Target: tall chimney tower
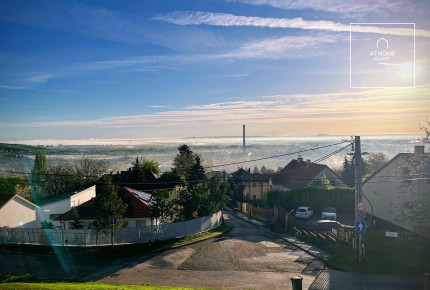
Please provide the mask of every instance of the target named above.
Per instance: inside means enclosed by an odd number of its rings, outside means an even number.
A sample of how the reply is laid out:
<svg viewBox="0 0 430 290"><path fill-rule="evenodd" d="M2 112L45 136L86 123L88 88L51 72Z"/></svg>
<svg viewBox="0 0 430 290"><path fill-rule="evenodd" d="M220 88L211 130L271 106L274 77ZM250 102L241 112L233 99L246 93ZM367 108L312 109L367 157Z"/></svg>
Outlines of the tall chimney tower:
<svg viewBox="0 0 430 290"><path fill-rule="evenodd" d="M245 124L243 124L243 154L244 156L246 152L245 149Z"/></svg>

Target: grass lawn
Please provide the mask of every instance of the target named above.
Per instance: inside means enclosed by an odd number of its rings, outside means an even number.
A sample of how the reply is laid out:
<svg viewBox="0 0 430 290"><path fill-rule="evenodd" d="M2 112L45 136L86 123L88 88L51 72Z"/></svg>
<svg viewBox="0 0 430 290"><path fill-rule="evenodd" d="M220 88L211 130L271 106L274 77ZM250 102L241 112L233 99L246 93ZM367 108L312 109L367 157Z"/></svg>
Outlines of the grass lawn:
<svg viewBox="0 0 430 290"><path fill-rule="evenodd" d="M165 286L145 285L134 285L112 284L108 284L93 282L85 282L81 283L77 282L66 282L51 280L43 280L36 277L32 275L26 274L17 276L0 274L0 289L69 289L122 289L126 290L131 289L135 290L136 289L148 290L159 289L165 290L176 289L182 289L186 290L191 289L214 289L212 288L198 288L176 287Z"/></svg>
<svg viewBox="0 0 430 290"><path fill-rule="evenodd" d="M121 290L119 289L128 290L154 290L158 289L165 290L173 290L206 289L214 289L212 288L197 288L175 287L164 286L146 285L131 285L109 284L97 283L93 282L79 283L59 282L51 283L29 283L16 282L12 283L8 283L0 284L0 287L2 290L17 289L74 289L78 290L85 289L112 289Z"/></svg>
<svg viewBox="0 0 430 290"><path fill-rule="evenodd" d="M78 259L82 257L84 259L108 259L146 254L178 247L220 235L231 228L228 224L224 223L214 229L187 237L162 241L155 241L151 243L147 243L123 245L92 247L68 247L68 249L63 246L55 247L55 250L61 255L68 256ZM13 244L12 244L0 245L0 250L7 252L21 254L56 255L53 247L47 246Z"/></svg>
<svg viewBox="0 0 430 290"><path fill-rule="evenodd" d="M318 247L327 252L328 254L325 258L328 262L343 270L358 272L375 273L401 273L420 274L430 272L430 246L426 248L414 248L410 249L404 248L395 248L393 247L376 250L367 249L365 258L360 264L355 257L354 249L350 248L337 247L334 245L329 245L310 237L295 235L295 236L308 243L313 244Z"/></svg>

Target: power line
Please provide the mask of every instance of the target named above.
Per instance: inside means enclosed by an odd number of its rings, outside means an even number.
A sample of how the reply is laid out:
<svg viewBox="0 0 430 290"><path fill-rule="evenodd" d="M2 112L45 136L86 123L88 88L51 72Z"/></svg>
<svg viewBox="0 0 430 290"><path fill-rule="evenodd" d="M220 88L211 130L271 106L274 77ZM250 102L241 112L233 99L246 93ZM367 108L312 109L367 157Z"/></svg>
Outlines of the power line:
<svg viewBox="0 0 430 290"><path fill-rule="evenodd" d="M265 157L249 160L244 161L234 162L224 164L220 164L211 166L204 167L208 169L213 168L225 166L235 165L240 164L252 162L264 160L276 158L291 155L295 155L297 154L311 151L325 148L329 147L346 143L350 143L350 141L343 141L341 142L327 145L299 151L282 154L271 156Z"/></svg>

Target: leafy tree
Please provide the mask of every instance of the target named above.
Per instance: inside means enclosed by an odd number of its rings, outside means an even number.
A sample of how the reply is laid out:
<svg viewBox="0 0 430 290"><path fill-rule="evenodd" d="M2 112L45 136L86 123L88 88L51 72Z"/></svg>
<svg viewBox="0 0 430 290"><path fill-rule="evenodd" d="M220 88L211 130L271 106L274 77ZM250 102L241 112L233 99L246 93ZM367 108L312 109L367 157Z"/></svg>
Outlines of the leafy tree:
<svg viewBox="0 0 430 290"><path fill-rule="evenodd" d="M253 169L253 173L260 173L260 171L258 167L257 166L256 164L255 167Z"/></svg>
<svg viewBox="0 0 430 290"><path fill-rule="evenodd" d="M79 213L77 208L75 206L72 210L72 218L73 220L71 224L71 228L74 229L82 229L84 227L79 219Z"/></svg>
<svg viewBox="0 0 430 290"><path fill-rule="evenodd" d="M353 163L348 160L346 156L344 159L343 166L343 170L341 176L342 179L345 184L349 187L354 187L355 185L355 171Z"/></svg>
<svg viewBox="0 0 430 290"><path fill-rule="evenodd" d="M180 177L185 181L187 181L189 177L189 173L191 169L195 163L195 156L193 152L189 147L188 145L184 144L178 147L179 152L174 159L173 164Z"/></svg>
<svg viewBox="0 0 430 290"><path fill-rule="evenodd" d="M389 162L389 160L384 153L380 152L376 153L371 153L365 157L364 164L365 164L366 172L369 176L375 172L385 165L385 164Z"/></svg>
<svg viewBox="0 0 430 290"><path fill-rule="evenodd" d="M94 222L94 226L97 231L101 231L111 228L110 221L110 217L117 217L118 221L115 227L125 227L127 222L125 220L121 220L127 209L127 204L124 204L121 199L117 194L117 190L113 184L111 178L108 176L104 176L102 180L102 185L97 186L97 190L96 194L97 198L96 209L96 217Z"/></svg>
<svg viewBox="0 0 430 290"><path fill-rule="evenodd" d="M172 188L178 185L182 185L184 183L183 182L176 169L174 168L173 168L169 171L167 171L162 174L158 180L158 184L153 186L160 189L171 188Z"/></svg>
<svg viewBox="0 0 430 290"><path fill-rule="evenodd" d="M152 213L152 217L159 219L163 223L174 217L177 213L177 194L176 190L157 190L152 193L151 201Z"/></svg>
<svg viewBox="0 0 430 290"><path fill-rule="evenodd" d="M200 183L191 189L189 190L183 190L180 195L180 203L182 210L182 218L186 220L194 218L198 216L206 216L212 214L221 210L225 207L227 201L227 197L226 195L228 188L222 184L216 177L213 177L205 183Z"/></svg>
<svg viewBox="0 0 430 290"><path fill-rule="evenodd" d="M260 170L261 175L262 174L266 174L273 173L275 172L273 169L267 168L263 165Z"/></svg>
<svg viewBox="0 0 430 290"><path fill-rule="evenodd" d="M104 174L109 170L106 165L103 161L99 160L92 159L87 157L83 157L75 166L75 174L82 178L81 180L84 186L89 186L93 184Z"/></svg>
<svg viewBox="0 0 430 290"><path fill-rule="evenodd" d="M314 181L311 186L312 187L320 189L324 189L329 190L334 188L334 187L331 183L331 181L327 178L325 174L321 177L321 179L317 181Z"/></svg>
<svg viewBox="0 0 430 290"><path fill-rule="evenodd" d="M38 198L43 198L44 189L45 183L46 174L48 170L47 161L46 154L45 156L45 151L41 150L37 150L34 163L31 173L31 182L32 188L36 198L35 198L37 202Z"/></svg>
<svg viewBox="0 0 430 290"><path fill-rule="evenodd" d="M201 160L199 155L195 155L195 162L193 166L191 168L188 175L189 175L189 182L191 186L195 185L206 180L205 170L201 164Z"/></svg>
<svg viewBox="0 0 430 290"><path fill-rule="evenodd" d="M36 153L35 159L32 171L32 174L38 176L36 175L44 174L47 170L48 166L47 165L47 159L45 153L46 152L42 150L38 150Z"/></svg>

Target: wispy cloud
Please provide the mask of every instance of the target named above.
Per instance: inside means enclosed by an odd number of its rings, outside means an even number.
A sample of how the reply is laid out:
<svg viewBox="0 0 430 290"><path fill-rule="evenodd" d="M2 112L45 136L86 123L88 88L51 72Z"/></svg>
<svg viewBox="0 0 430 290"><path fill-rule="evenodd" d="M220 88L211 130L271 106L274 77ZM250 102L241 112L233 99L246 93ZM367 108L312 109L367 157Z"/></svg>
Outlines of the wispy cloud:
<svg viewBox="0 0 430 290"><path fill-rule="evenodd" d="M0 85L1 90L2 89L15 90L28 90L29 88L21 86L14 86L4 85Z"/></svg>
<svg viewBox="0 0 430 290"><path fill-rule="evenodd" d="M362 120L368 122L369 119L377 120L381 118L392 119L394 123L407 117L424 118L428 113L427 109L430 105L430 85L415 89L412 93L408 90L385 89L381 90L351 91L323 94L276 95L262 97L256 100L215 103L198 106L192 106L152 114L114 117L109 117L93 120L19 123L1 123L0 127L77 127L118 128L178 126L189 126L207 124L240 124L244 122L251 123L267 124L285 122L291 124L305 122L316 122L335 121L341 123L348 120Z"/></svg>
<svg viewBox="0 0 430 290"><path fill-rule="evenodd" d="M196 11L177 11L172 13L154 17L154 19L180 25L196 25L231 26L249 26L256 27L279 28L287 28L309 30L319 30L339 32L350 32L350 25L340 23L331 21L319 21L305 20L302 18L268 18L260 17L240 16L232 14ZM373 33L395 35L414 35L414 31L410 29L400 28L388 28L362 25L364 26L352 26L352 32ZM415 30L416 36L426 37L430 37L430 31L424 30Z"/></svg>
<svg viewBox="0 0 430 290"><path fill-rule="evenodd" d="M51 79L55 77L53 74L47 73L43 73L45 74L40 74L29 77L26 80L30 82L37 83L44 83Z"/></svg>
<svg viewBox="0 0 430 290"><path fill-rule="evenodd" d="M146 107L153 108L168 108L172 106L158 105L151 105Z"/></svg>
<svg viewBox="0 0 430 290"><path fill-rule="evenodd" d="M393 0L364 1L348 0L332 0L328 1L314 0L299 0L301 1L293 0L229 0L232 2L240 2L252 5L266 5L287 10L299 10L310 9L350 15L359 15L371 13L384 13L388 11L396 11L408 5L405 1Z"/></svg>

